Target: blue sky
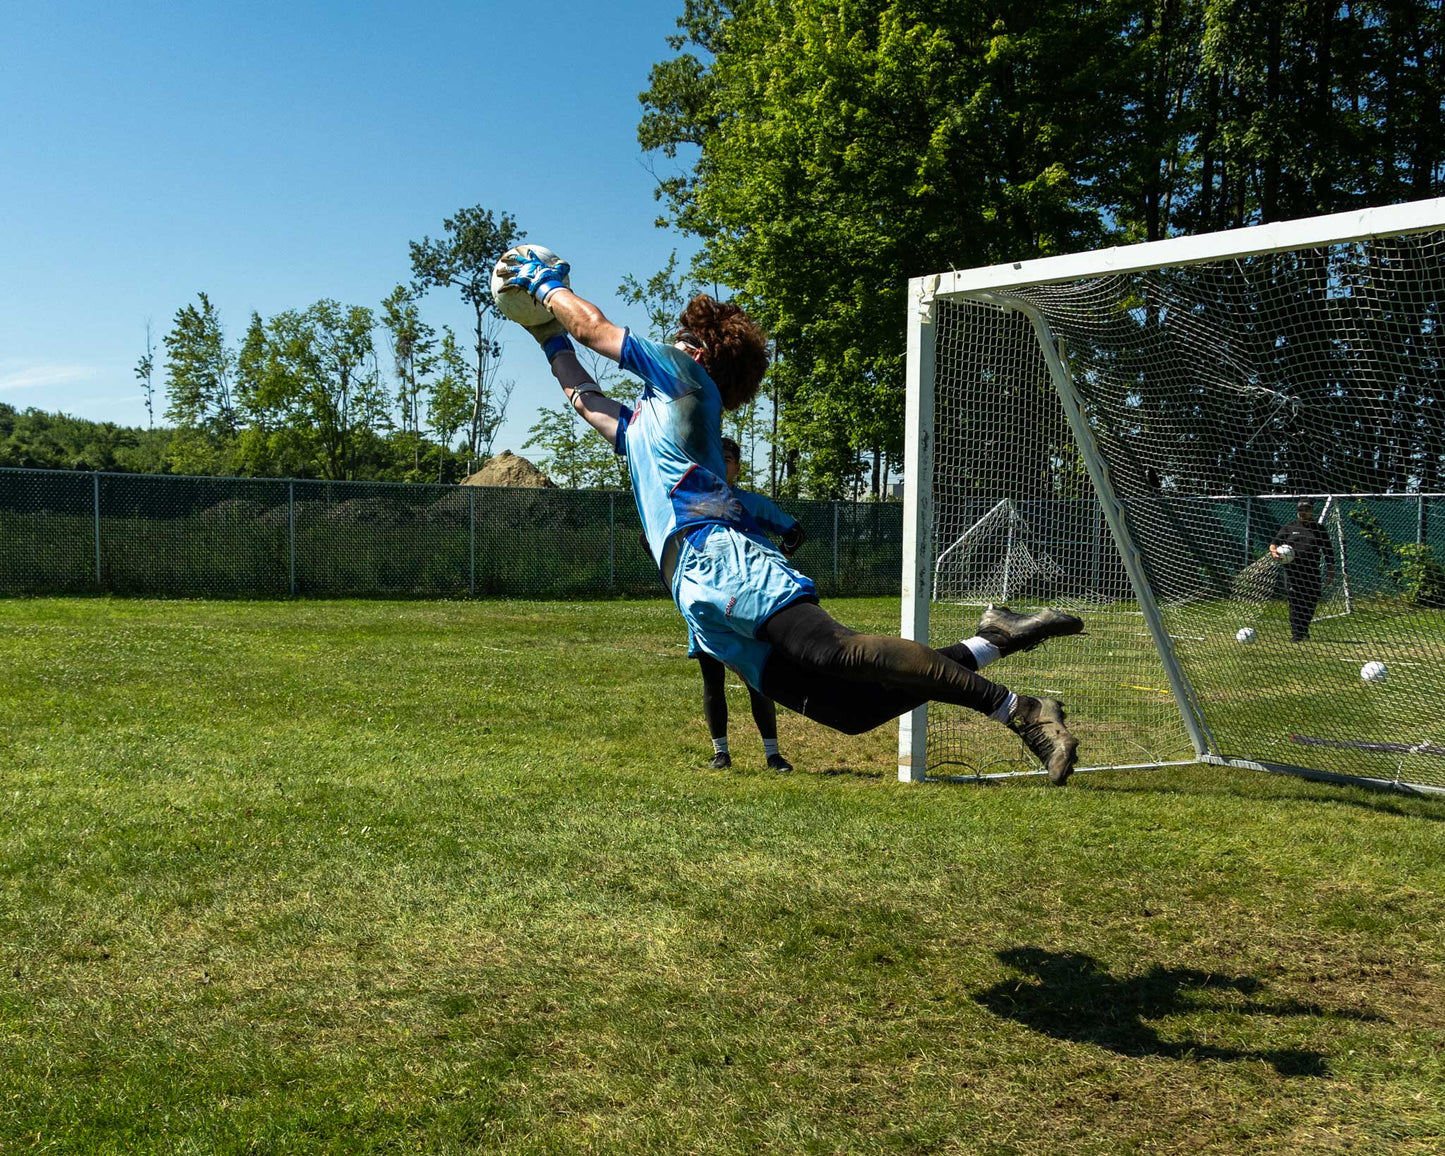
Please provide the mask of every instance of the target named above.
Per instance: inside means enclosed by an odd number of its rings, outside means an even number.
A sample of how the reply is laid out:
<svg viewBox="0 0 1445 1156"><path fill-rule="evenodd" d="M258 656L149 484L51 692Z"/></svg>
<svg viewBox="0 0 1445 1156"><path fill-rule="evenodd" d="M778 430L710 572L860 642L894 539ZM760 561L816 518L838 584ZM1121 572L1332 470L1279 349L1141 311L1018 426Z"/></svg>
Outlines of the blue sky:
<svg viewBox="0 0 1445 1156"><path fill-rule="evenodd" d="M475 204L514 214L531 239L549 245L574 263L573 285L621 323L646 321L618 303L614 292L626 272L644 278L662 267L672 249L691 255L690 241L656 227L653 166L635 140L650 65L665 58L683 0L509 3L142 3L6 3L0 81L0 402L143 426L146 414L133 371L150 320L157 346L176 310L207 291L236 343L252 311L268 316L327 297L375 308L395 284L409 279L408 241L441 234L443 217ZM555 387L531 339L513 329L501 371L517 388L496 448L519 450L539 405L553 405ZM435 289L421 305L426 320L466 332L469 314L461 302Z"/></svg>

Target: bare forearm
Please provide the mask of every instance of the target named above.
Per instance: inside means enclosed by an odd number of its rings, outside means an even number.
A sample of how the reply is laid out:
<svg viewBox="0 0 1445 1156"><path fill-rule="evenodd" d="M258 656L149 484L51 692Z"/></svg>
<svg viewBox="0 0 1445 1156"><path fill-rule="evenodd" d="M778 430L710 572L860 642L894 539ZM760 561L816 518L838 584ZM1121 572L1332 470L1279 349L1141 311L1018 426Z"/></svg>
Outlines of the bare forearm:
<svg viewBox="0 0 1445 1156"><path fill-rule="evenodd" d="M624 329L610 322L597 306L564 287L555 291L547 298L548 307L574 338L590 349L614 361L620 361Z"/></svg>

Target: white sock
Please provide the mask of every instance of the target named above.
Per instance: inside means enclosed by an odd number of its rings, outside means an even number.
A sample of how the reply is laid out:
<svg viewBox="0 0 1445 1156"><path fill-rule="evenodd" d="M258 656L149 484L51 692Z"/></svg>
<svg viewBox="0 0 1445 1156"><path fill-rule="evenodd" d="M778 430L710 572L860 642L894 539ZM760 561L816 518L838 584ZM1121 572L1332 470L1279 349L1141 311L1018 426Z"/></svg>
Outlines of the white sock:
<svg viewBox="0 0 1445 1156"><path fill-rule="evenodd" d="M715 754L725 754L729 753L728 740L726 736L719 738L712 739Z"/></svg>
<svg viewBox="0 0 1445 1156"><path fill-rule="evenodd" d="M765 755L769 757L776 756L779 752L779 746L778 741L775 737L774 739L764 739L763 744Z"/></svg>
<svg viewBox="0 0 1445 1156"><path fill-rule="evenodd" d="M1003 656L997 646L981 636L974 636L963 643L973 655L977 664L977 669L982 670L988 665L998 660Z"/></svg>
<svg viewBox="0 0 1445 1156"><path fill-rule="evenodd" d="M998 709L990 714L990 718L1005 724L1010 720L1017 707L1019 699L1017 693L1009 692L1006 700Z"/></svg>

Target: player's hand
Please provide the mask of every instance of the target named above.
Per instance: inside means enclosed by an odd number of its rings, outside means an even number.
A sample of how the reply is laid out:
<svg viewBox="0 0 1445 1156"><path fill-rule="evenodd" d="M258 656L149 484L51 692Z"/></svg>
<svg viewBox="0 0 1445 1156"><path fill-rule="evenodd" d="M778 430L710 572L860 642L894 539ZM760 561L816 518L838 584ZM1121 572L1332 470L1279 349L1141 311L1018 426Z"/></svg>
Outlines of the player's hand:
<svg viewBox="0 0 1445 1156"><path fill-rule="evenodd" d="M804 542L806 535L801 524L795 522L791 528L782 535L779 541L780 548L785 557L791 557Z"/></svg>
<svg viewBox="0 0 1445 1156"><path fill-rule="evenodd" d="M570 265L559 258L551 264L537 255L536 250L528 247L522 256L512 256L508 262L509 273L505 280L506 285L527 291L537 302L545 305L548 297L558 289L566 287L564 281L570 272Z"/></svg>
<svg viewBox="0 0 1445 1156"><path fill-rule="evenodd" d="M534 326L522 326L536 340L539 346L545 346L551 338L559 336L568 336L567 331L560 321L555 318L551 318L545 322Z"/></svg>

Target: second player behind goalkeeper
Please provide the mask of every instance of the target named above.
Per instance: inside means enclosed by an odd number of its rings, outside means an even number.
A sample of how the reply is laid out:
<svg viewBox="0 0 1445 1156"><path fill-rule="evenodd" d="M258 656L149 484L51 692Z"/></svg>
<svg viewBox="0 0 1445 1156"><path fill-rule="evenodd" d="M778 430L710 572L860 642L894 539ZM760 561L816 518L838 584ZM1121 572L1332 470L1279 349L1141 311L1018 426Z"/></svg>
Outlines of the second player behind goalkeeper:
<svg viewBox="0 0 1445 1156"><path fill-rule="evenodd" d="M530 255L514 260L507 274L511 292L527 292L550 309L557 320L532 329L572 407L627 460L635 500L650 550L698 648L734 670L746 684L778 703L844 733L861 734L929 700L956 704L989 716L1015 732L1043 764L1052 783L1062 786L1075 767L1077 747L1059 701L1016 694L978 674L988 663L1056 636L1078 633L1084 624L1075 616L1051 609L1022 616L1001 608L986 610L975 637L938 650L898 637L855 633L820 608L813 582L788 564L728 488L721 448L721 414L754 398L766 368L766 337L740 307L700 294L683 309L671 343L652 342L610 322L599 308L562 284L568 267ZM576 357L569 335L643 380L642 395L633 410L604 395Z"/></svg>
<svg viewBox="0 0 1445 1156"><path fill-rule="evenodd" d="M721 440L727 482L734 495L763 530L778 537L780 549L790 559L806 538L800 522L785 513L766 496L738 487L737 482L741 469L741 447L737 441L724 436ZM728 738L728 712L725 689L725 669L722 663L698 648L696 654L703 680L703 709L714 751L711 767L719 769L732 766ZM777 733L776 713L773 703L752 687L748 686L751 713L763 744L767 767L777 771L791 771L793 766L780 752Z"/></svg>

